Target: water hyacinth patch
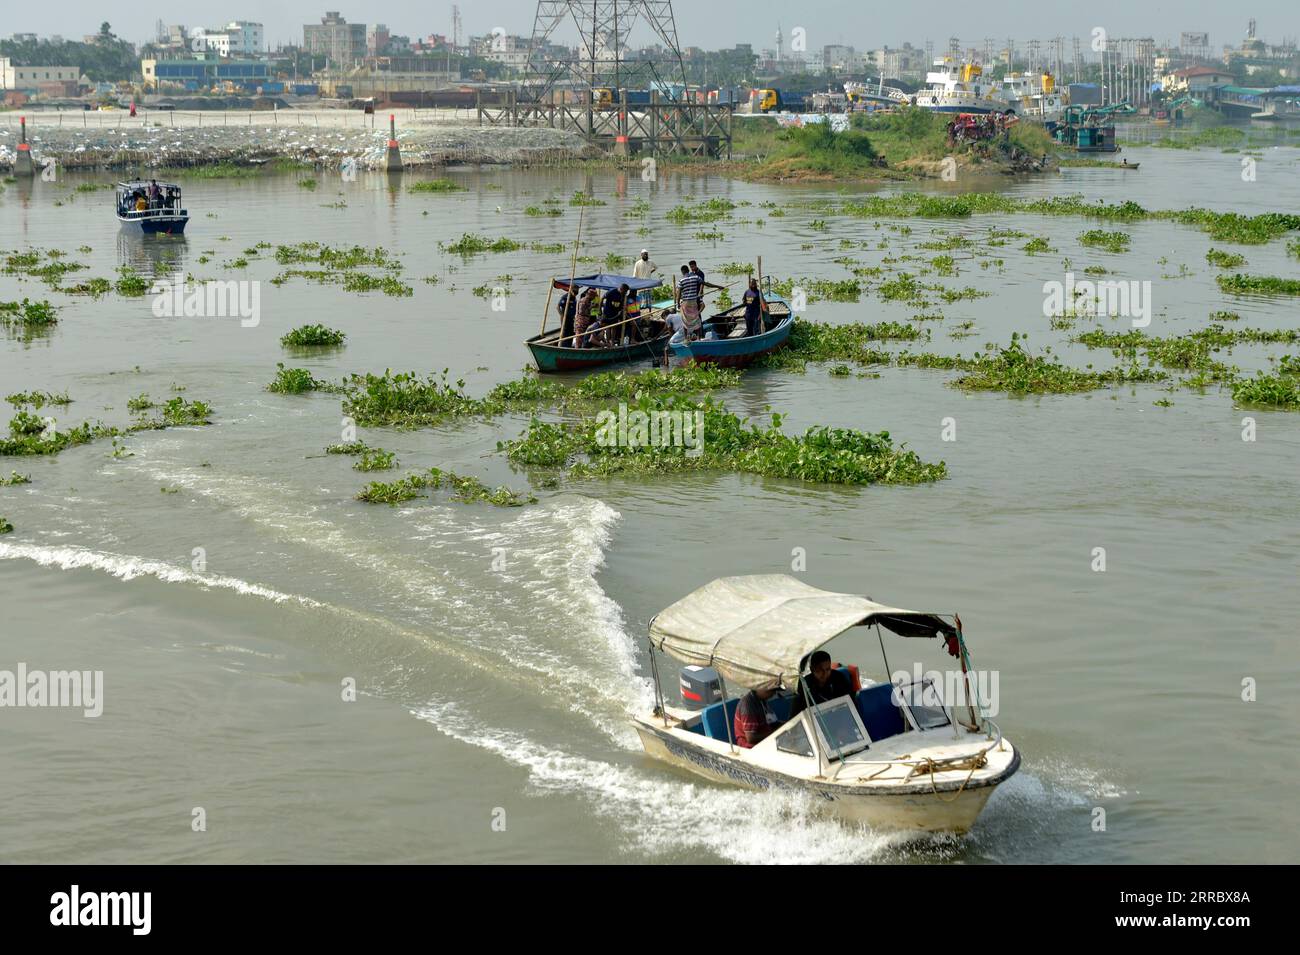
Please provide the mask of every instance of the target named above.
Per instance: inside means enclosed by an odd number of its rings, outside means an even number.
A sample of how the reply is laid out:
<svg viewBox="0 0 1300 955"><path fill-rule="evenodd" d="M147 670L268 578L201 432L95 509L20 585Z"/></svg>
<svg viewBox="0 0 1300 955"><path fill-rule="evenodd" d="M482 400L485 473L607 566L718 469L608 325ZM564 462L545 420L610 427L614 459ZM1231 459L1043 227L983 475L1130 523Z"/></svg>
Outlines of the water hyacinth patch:
<svg viewBox="0 0 1300 955"><path fill-rule="evenodd" d="M385 503L393 506L424 496L423 491L446 486L453 491L452 499L462 503L484 502L497 506L514 507L536 502L536 498L505 487L490 488L475 477L458 475L435 467L423 472L417 472L392 482L370 482L358 493L357 499L369 503Z"/></svg>
<svg viewBox="0 0 1300 955"><path fill-rule="evenodd" d="M22 475L15 471L11 471L10 477L6 478L0 478L0 486L13 486L32 483L30 475Z"/></svg>
<svg viewBox="0 0 1300 955"><path fill-rule="evenodd" d="M483 253L503 253L516 251L523 247L522 243L506 237L491 239L485 236L471 233L463 233L461 238L450 244L446 245L439 243L439 247L450 253L467 257L473 255Z"/></svg>
<svg viewBox="0 0 1300 955"><path fill-rule="evenodd" d="M56 308L47 301L34 302L25 298L18 302L0 302L0 321L8 326L13 325L25 329L36 329L52 327L58 321Z"/></svg>
<svg viewBox="0 0 1300 955"><path fill-rule="evenodd" d="M1300 295L1300 280L1266 276L1255 276L1236 273L1229 275L1217 275L1216 281L1221 290L1230 294L1282 295Z"/></svg>
<svg viewBox="0 0 1300 955"><path fill-rule="evenodd" d="M312 324L299 327L292 330L281 337L280 342L283 347L339 347L344 344L346 337L345 333L319 324Z"/></svg>
<svg viewBox="0 0 1300 955"><path fill-rule="evenodd" d="M1295 378L1289 375L1269 375L1262 372L1253 378L1240 379L1233 384L1232 391L1234 401L1243 405L1253 405L1294 411L1300 409L1300 386Z"/></svg>
<svg viewBox="0 0 1300 955"><path fill-rule="evenodd" d="M312 391L334 391L339 389L328 382L316 379L308 369L298 368L286 368L283 363L277 363L277 373L275 378L267 387L267 391L285 394L299 394Z"/></svg>
<svg viewBox="0 0 1300 955"><path fill-rule="evenodd" d="M408 191L413 193L436 194L463 191L463 187L452 181L444 178L426 180L415 183L410 186Z"/></svg>
<svg viewBox="0 0 1300 955"><path fill-rule="evenodd" d="M1246 264L1245 256L1212 248L1206 254L1207 263L1213 266L1221 268L1240 268Z"/></svg>
<svg viewBox="0 0 1300 955"><path fill-rule="evenodd" d="M1120 253L1128 250L1131 239L1127 233L1119 232L1109 232L1102 230L1089 230L1080 235L1079 240L1082 245L1089 247L1100 248L1108 252Z"/></svg>

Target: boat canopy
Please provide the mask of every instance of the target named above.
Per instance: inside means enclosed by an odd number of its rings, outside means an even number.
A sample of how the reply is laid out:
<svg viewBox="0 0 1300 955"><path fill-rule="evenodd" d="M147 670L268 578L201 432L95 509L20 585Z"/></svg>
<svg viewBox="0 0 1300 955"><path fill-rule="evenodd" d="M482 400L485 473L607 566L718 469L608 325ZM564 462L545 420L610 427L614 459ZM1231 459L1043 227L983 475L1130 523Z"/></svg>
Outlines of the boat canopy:
<svg viewBox="0 0 1300 955"><path fill-rule="evenodd" d="M144 179L138 180L122 181L116 184L118 190L130 192L135 190L148 188L151 184L156 183L160 188L180 190L180 186L176 183L159 180Z"/></svg>
<svg viewBox="0 0 1300 955"><path fill-rule="evenodd" d="M804 657L856 625L876 624L908 638L956 634L956 628L936 615L884 606L861 596L823 591L785 574L720 577L690 594L656 615L650 626L651 645L683 663L714 667L728 679L750 688L777 678L787 688L795 686Z"/></svg>
<svg viewBox="0 0 1300 955"><path fill-rule="evenodd" d="M654 278L644 279L614 274L599 273L594 275L573 277L574 286L594 288L606 291L618 289L624 284L628 285L630 290L636 291L657 287L663 284L661 279ZM554 279L554 287L560 289L567 289L569 285L568 277Z"/></svg>

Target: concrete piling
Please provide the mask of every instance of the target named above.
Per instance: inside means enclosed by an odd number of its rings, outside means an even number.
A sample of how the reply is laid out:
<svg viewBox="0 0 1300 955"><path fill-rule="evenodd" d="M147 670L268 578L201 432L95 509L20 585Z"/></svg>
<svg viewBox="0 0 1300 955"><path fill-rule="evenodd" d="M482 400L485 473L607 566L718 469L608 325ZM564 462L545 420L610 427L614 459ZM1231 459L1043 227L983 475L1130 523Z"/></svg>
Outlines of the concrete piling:
<svg viewBox="0 0 1300 955"><path fill-rule="evenodd" d="M13 170L15 176L34 177L36 173L35 164L32 158L30 145L26 138L26 124L25 117L20 117L20 141L17 146L17 154Z"/></svg>
<svg viewBox="0 0 1300 955"><path fill-rule="evenodd" d="M388 141L384 168L386 172L401 172L403 168L399 145L396 139L395 130L395 116L390 113L390 137Z"/></svg>

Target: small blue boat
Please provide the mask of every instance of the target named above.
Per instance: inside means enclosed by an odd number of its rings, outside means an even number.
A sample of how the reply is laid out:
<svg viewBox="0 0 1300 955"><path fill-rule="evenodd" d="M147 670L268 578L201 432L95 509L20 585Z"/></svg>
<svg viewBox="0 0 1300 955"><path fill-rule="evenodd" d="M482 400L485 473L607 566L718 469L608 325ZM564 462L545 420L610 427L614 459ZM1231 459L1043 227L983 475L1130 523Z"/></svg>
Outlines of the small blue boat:
<svg viewBox="0 0 1300 955"><path fill-rule="evenodd" d="M152 180L133 180L118 183L116 189L116 205L117 215L123 230L144 234L161 234L178 235L183 233L189 217L186 209L182 207L181 189L177 184Z"/></svg>
<svg viewBox="0 0 1300 955"><path fill-rule="evenodd" d="M668 346L675 356L701 363L714 364L725 367L746 367L759 358L785 346L790 335L795 317L788 303L781 298L765 296L767 311L763 316L763 330L759 335L747 336L742 304L706 319L704 323L705 338L694 341L686 341L680 332L673 336Z"/></svg>

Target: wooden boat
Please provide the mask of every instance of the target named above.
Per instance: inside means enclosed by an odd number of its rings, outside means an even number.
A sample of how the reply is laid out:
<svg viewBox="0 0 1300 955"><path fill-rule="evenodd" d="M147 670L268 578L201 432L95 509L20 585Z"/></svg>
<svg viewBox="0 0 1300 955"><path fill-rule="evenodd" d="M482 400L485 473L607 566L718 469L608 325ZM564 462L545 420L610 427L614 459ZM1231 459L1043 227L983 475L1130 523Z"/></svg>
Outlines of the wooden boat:
<svg viewBox="0 0 1300 955"><path fill-rule="evenodd" d="M995 789L1018 771L1022 756L983 711L958 617L887 607L860 596L822 591L787 575L756 575L715 579L658 614L650 623L650 653L656 702L632 720L647 754L716 782L758 791L781 791L807 795L815 809L850 823L906 831L967 833ZM859 679L857 667L840 667L841 694L818 703L811 690L810 654L860 625L912 640L941 640L962 665L952 682L969 701L944 700L932 675L907 679L908 667L895 656L883 665L899 675L882 684ZM771 693L763 703L771 732L747 749L736 742L734 717L741 698L728 695L728 685ZM657 667L660 654L685 664L679 675L681 702L669 703ZM794 693L802 693L808 705L791 717Z"/></svg>
<svg viewBox="0 0 1300 955"><path fill-rule="evenodd" d="M784 347L793 328L794 316L788 303L778 297L764 296L769 310L763 317L764 332L753 336L746 335L743 303L704 320L705 338L697 341L688 341L679 333L669 340L668 346L675 356L700 363L714 364L726 367L746 367L762 356Z"/></svg>
<svg viewBox="0 0 1300 955"><path fill-rule="evenodd" d="M562 337L562 328L545 330L525 341L539 371L544 373L585 370L615 363L625 363L662 357L673 330L663 317L672 306L672 301L654 303L641 322L651 332L644 342L631 341L624 335L617 345L580 348ZM662 286L659 279L644 279L604 273L572 278L573 289L594 288L608 292L626 283L633 293ZM570 278L552 280L552 289L569 292Z"/></svg>
<svg viewBox="0 0 1300 955"><path fill-rule="evenodd" d="M117 218L122 224L122 229L143 234L182 234L188 221L188 211L182 207L181 189L178 184L151 180L133 180L118 183L115 190ZM149 199L149 193L155 186L160 191L159 199ZM137 208L143 199L144 208Z"/></svg>
<svg viewBox="0 0 1300 955"><path fill-rule="evenodd" d="M1140 167L1140 163L1129 163L1125 161L1115 165L1115 168L1124 169L1135 170Z"/></svg>

